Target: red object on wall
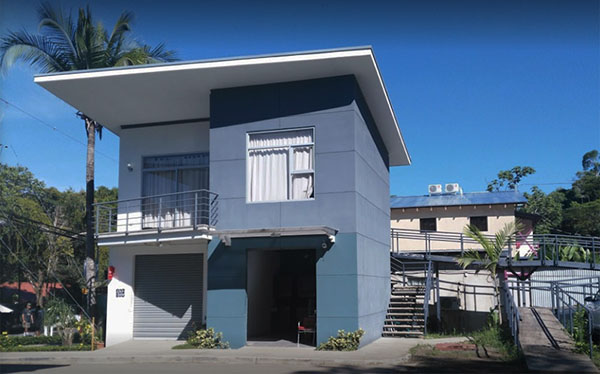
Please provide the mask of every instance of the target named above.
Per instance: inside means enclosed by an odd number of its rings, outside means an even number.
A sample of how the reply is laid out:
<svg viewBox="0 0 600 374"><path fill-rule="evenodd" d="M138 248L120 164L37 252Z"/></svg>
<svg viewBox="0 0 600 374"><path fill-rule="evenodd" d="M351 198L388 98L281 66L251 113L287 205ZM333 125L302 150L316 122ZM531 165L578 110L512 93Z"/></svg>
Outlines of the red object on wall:
<svg viewBox="0 0 600 374"><path fill-rule="evenodd" d="M113 266L109 266L108 269L107 279L110 280L112 280L114 275L115 269L115 267Z"/></svg>

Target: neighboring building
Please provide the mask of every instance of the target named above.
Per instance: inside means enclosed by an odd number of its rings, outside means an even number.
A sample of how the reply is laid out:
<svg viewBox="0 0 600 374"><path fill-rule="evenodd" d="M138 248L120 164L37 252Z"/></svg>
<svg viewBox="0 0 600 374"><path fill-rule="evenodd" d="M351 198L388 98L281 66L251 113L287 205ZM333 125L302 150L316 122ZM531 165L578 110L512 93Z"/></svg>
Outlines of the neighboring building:
<svg viewBox="0 0 600 374"><path fill-rule="evenodd" d="M350 49L73 72L36 76L36 82L120 137L119 174L119 202L97 205L98 244L110 247L110 265L114 267L114 277L108 287L107 345L112 345L133 338L184 338L193 326L205 324L222 333L232 347L241 347L254 338L295 338L297 322L316 314L317 344L341 330L365 329L364 345L380 337L390 295L389 166L408 165L410 160L371 48Z"/></svg>
<svg viewBox="0 0 600 374"><path fill-rule="evenodd" d="M432 254L456 257L462 249L482 249L478 244L463 234L466 225L474 225L485 235L491 236L500 230L508 223L517 221L522 225L517 237L517 242L514 247L522 255L529 253L533 226L537 220L538 216L516 211L528 201L523 194L517 191L482 192L464 193L457 183L446 185L446 189L454 192L443 192L440 185L429 185L431 194L419 196L391 196L391 208L392 248L394 252L425 252L428 245ZM494 282L488 271L477 269L463 269L454 262L435 262L436 278L439 282L441 322L445 329L460 331L473 331L486 327L490 309L496 305L497 299L494 295ZM430 299L431 316L436 313L435 299Z"/></svg>
<svg viewBox="0 0 600 374"><path fill-rule="evenodd" d="M523 226L521 233L524 238L531 234L531 229L535 221L535 217L515 211L527 202L525 196L517 191L480 192L464 193L459 188L455 188L455 193L440 193L418 196L391 196L391 228L412 231L416 233L432 233L431 250L452 251L460 250L461 244L459 240L442 240L441 235L434 234L451 233L458 234L462 233L467 225L475 225L482 233L492 235L504 227L506 223L513 222L518 218ZM426 242L418 235L411 239L408 235L398 240L396 250L405 251L424 251ZM463 244L469 248L473 244Z"/></svg>

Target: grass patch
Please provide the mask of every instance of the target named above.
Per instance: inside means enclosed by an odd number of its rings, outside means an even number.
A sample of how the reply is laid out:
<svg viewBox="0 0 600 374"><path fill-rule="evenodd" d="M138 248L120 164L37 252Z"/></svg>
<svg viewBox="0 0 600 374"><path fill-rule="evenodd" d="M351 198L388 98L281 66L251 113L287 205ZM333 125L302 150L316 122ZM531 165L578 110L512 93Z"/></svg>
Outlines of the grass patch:
<svg viewBox="0 0 600 374"><path fill-rule="evenodd" d="M172 349L177 349L175 350L182 349L196 349L198 348L188 343L184 343L182 344L176 345L171 348Z"/></svg>
<svg viewBox="0 0 600 374"><path fill-rule="evenodd" d="M501 328L500 326L493 325L484 329L467 334L459 334L455 332L449 333L428 334L427 338L432 339L452 337L460 337L464 336L470 343L475 345L476 349L473 352L469 351L439 351L433 345L427 344L421 344L412 348L410 354L417 356L444 356L453 356L453 357L474 355L478 357L482 357L500 359L504 361L514 361L523 360L518 349L514 344L513 338L507 330Z"/></svg>
<svg viewBox="0 0 600 374"><path fill-rule="evenodd" d="M456 337L465 337L466 339L467 334L456 332L458 331L451 331L453 332L433 333L427 333L427 335L425 335L425 339L438 339Z"/></svg>
<svg viewBox="0 0 600 374"><path fill-rule="evenodd" d="M514 344L514 340L508 331L498 326L493 326L486 329L480 330L473 333L468 338L471 342L486 353L486 350L490 348L499 353L504 360L509 361L522 360L521 354L518 349Z"/></svg>
<svg viewBox="0 0 600 374"><path fill-rule="evenodd" d="M472 358L476 357L473 351L443 351L436 349L434 345L428 344L419 344L419 345L412 347L409 352L413 358L428 358L432 357L453 358L465 359Z"/></svg>

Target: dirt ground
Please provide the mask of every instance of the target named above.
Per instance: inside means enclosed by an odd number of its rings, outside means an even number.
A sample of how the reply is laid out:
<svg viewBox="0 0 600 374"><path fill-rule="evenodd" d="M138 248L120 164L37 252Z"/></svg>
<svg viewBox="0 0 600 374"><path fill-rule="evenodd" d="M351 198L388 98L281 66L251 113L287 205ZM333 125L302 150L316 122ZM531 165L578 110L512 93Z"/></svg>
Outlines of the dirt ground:
<svg viewBox="0 0 600 374"><path fill-rule="evenodd" d="M488 348L487 356L483 350L479 350L479 357L474 349L469 350L443 351L437 349L430 345L423 344L412 350L412 358L405 368L401 367L397 368L399 372L440 373L508 373L515 374L528 372L525 363L522 359L507 361L501 354Z"/></svg>

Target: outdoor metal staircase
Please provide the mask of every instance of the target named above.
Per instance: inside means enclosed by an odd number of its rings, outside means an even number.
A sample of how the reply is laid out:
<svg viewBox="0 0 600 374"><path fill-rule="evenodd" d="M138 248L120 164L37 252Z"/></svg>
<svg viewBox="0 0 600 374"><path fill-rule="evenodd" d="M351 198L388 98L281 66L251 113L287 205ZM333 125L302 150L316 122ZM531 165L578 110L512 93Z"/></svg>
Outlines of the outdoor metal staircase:
<svg viewBox="0 0 600 374"><path fill-rule="evenodd" d="M425 321L424 309L425 289L424 285L402 285L398 283L392 286L391 295L383 330L382 336L387 337L421 337L424 335Z"/></svg>
<svg viewBox="0 0 600 374"><path fill-rule="evenodd" d="M426 324L429 310L428 305L432 282L432 273L431 262L407 262L399 260L394 253L390 256L391 274L391 294L383 329L382 336L387 337L422 337L427 333Z"/></svg>

